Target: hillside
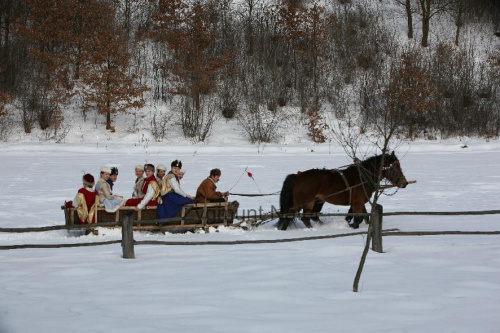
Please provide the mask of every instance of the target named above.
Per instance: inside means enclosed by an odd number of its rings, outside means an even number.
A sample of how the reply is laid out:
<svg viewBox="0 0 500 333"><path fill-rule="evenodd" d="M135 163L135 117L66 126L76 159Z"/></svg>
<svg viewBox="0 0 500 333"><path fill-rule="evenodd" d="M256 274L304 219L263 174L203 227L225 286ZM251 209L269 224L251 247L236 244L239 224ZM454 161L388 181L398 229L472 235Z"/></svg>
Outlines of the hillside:
<svg viewBox="0 0 500 333"><path fill-rule="evenodd" d="M256 0L222 1L197 1L177 0L168 2L91 0L82 8L73 0L12 4L0 10L3 27L0 49L0 104L0 140L14 142L100 143L111 142L186 144L196 143L222 145L227 142L242 144L327 143L333 140L332 128L357 125L360 132L368 133L386 111L399 123L400 136L405 138L442 139L453 137L498 137L500 129L500 39L494 34L499 31L500 5L495 1L482 0L474 2L429 0L429 13L415 3L411 9L413 38L409 38L408 14L402 1L341 0L335 1L270 1ZM424 19L430 17L429 30L424 34ZM103 17L103 6L109 7L111 16ZM51 26L45 18L52 18L59 25Z"/></svg>

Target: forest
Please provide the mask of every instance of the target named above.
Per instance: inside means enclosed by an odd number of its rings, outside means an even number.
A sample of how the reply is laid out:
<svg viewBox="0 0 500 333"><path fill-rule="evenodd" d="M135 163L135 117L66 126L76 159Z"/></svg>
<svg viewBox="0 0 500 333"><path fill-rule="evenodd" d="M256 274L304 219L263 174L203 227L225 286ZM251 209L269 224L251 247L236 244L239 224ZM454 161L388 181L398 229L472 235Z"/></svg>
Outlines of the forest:
<svg viewBox="0 0 500 333"><path fill-rule="evenodd" d="M357 127L360 132L369 132L382 122L392 122L402 137L431 139L458 136L499 137L500 130L500 2L492 0L117 0L1 0L0 5L0 140L7 140L13 127L30 134L34 128L44 130L49 138L58 138L66 132L65 120L71 112L113 133L122 121L147 114L148 128L157 141L162 141L171 126L180 126L185 137L201 143L208 139L216 122L234 121L243 128L250 142L271 142L276 139L276 126L291 116L303 124L311 140L318 143L327 141L332 123Z"/></svg>

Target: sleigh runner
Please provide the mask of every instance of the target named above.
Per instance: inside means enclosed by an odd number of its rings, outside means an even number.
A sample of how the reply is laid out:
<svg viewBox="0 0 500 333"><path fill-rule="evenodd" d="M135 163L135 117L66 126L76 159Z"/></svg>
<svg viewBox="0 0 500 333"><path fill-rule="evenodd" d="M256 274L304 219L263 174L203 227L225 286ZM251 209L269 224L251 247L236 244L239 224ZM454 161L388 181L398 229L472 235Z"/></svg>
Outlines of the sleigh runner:
<svg viewBox="0 0 500 333"><path fill-rule="evenodd" d="M108 212L102 207L98 207L95 212L95 223L104 223L109 222L120 223L123 219L126 213L132 212L133 220L137 221L134 225L134 230L150 230L167 229L192 230L200 228L208 229L208 227L229 226L233 224L239 205L237 201L230 202L226 201L219 203L201 203L184 205L181 211L175 219L158 220L157 210L157 206L147 206L143 209L138 211L134 211L134 206L126 206L120 207L117 211L112 213ZM80 224L77 208L64 205L60 208L64 210L65 218L65 225L74 229L78 229L83 226L87 226L90 224Z"/></svg>

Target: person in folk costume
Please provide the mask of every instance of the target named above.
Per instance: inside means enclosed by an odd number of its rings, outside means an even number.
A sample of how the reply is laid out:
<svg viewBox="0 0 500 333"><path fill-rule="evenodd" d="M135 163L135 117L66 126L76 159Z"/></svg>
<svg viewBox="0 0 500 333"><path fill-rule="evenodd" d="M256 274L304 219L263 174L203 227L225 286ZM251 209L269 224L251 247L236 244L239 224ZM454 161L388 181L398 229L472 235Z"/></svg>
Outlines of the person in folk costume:
<svg viewBox="0 0 500 333"><path fill-rule="evenodd" d="M165 177L166 173L166 166L162 165L164 164L159 164L157 167L157 171L156 178L159 185L164 177Z"/></svg>
<svg viewBox="0 0 500 333"><path fill-rule="evenodd" d="M182 180L186 172L186 170L182 168L181 169L180 168L177 177L178 175L179 184L181 179Z"/></svg>
<svg viewBox="0 0 500 333"><path fill-rule="evenodd" d="M177 160L176 160L171 163L171 170L163 179L161 185L161 204L158 205L158 218L171 218L177 216L183 205L196 203L193 196L187 194L181 189L178 174L182 167L182 162Z"/></svg>
<svg viewBox="0 0 500 333"><path fill-rule="evenodd" d="M146 194L142 192L142 187L144 183L145 178L144 177L144 166L142 165L138 165L136 166L135 167L135 171L136 179L133 190L132 198L141 198L141 200L144 196Z"/></svg>
<svg viewBox="0 0 500 333"><path fill-rule="evenodd" d="M137 211L141 210L147 206L156 206L160 190L154 172L155 172L155 168L153 164L145 164L144 168L146 175L141 191L144 195L143 198L134 198L127 200L126 206L134 206L134 210Z"/></svg>
<svg viewBox="0 0 500 333"><path fill-rule="evenodd" d="M94 177L90 174L86 173L82 179L83 183L83 187L79 189L77 193L73 202L76 206L80 225L81 224L96 223L95 218L98 205L98 192L93 189L95 182Z"/></svg>
<svg viewBox="0 0 500 333"><path fill-rule="evenodd" d="M125 202L122 196L114 195L112 194L110 184L106 181L110 178L111 170L109 167L101 167L101 179L97 183L95 189L99 192L100 203L104 205L106 212L113 213L117 211Z"/></svg>
<svg viewBox="0 0 500 333"><path fill-rule="evenodd" d="M118 168L116 167L111 167L111 171L109 179L107 181L110 186L111 191L111 195L112 193L114 184L116 183L118 175Z"/></svg>
<svg viewBox="0 0 500 333"><path fill-rule="evenodd" d="M216 191L217 187L215 184L219 182L221 175L221 169L211 169L209 177L202 181L202 182L198 188L196 194L196 201L199 203L206 203L225 202L225 197L229 196L229 192L222 192Z"/></svg>

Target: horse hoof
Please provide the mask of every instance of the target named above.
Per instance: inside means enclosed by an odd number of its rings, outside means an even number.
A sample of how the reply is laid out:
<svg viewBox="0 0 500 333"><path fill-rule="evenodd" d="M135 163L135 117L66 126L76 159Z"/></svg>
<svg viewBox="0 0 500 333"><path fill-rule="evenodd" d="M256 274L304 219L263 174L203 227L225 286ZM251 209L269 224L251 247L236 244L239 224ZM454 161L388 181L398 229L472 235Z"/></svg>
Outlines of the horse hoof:
<svg viewBox="0 0 500 333"><path fill-rule="evenodd" d="M359 224L355 223L349 223L349 226L353 229L357 229L359 228Z"/></svg>

